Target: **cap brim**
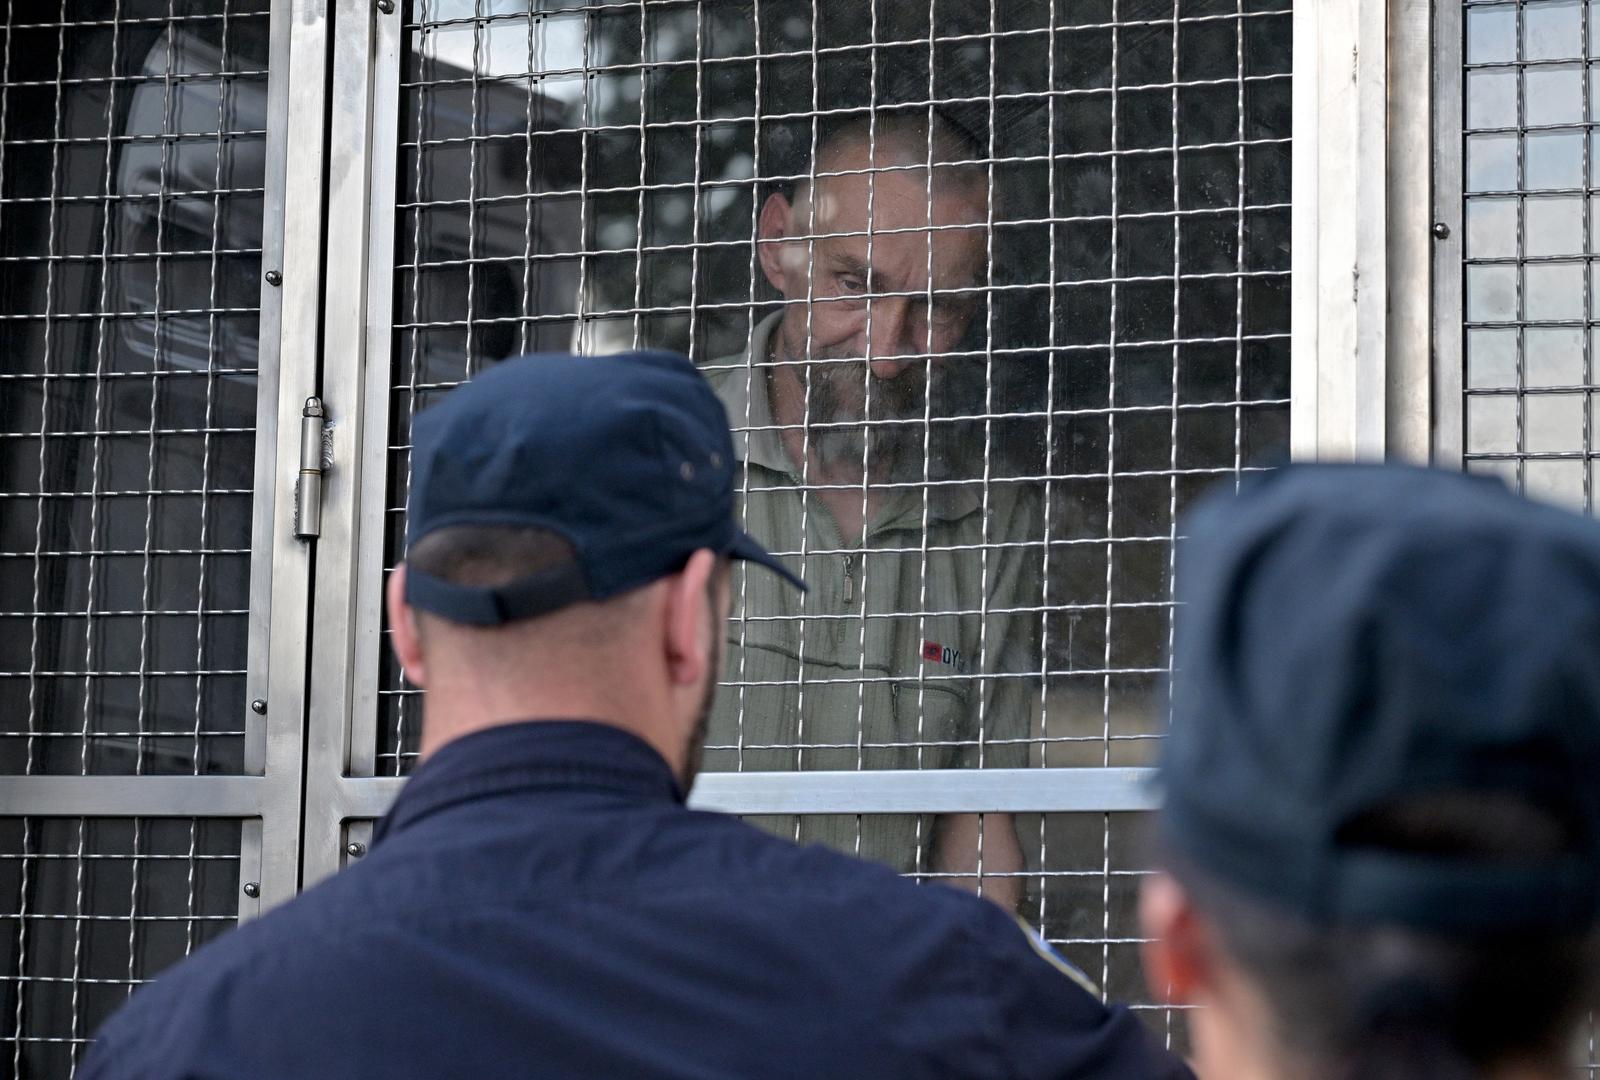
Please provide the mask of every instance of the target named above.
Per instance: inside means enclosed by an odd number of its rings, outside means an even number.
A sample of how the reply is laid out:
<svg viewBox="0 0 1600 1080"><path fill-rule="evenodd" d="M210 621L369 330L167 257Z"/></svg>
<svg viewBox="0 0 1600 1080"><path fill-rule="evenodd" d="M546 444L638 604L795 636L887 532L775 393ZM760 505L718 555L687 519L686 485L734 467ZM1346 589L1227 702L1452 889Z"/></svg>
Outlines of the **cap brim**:
<svg viewBox="0 0 1600 1080"><path fill-rule="evenodd" d="M809 589L803 579L788 569L781 560L767 551L747 533L742 530L736 530L734 539L728 553L731 557L757 563L769 569L803 592Z"/></svg>

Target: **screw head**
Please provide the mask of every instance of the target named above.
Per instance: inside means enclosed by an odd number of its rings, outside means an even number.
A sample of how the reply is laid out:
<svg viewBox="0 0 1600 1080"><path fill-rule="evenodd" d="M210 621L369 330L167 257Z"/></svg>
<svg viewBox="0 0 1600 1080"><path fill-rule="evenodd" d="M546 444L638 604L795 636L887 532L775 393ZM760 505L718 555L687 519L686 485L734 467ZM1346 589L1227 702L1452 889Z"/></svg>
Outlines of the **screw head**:
<svg viewBox="0 0 1600 1080"><path fill-rule="evenodd" d="M1442 240L1447 239L1451 234L1450 226L1443 222L1436 222L1432 227L1431 231L1433 236L1437 239Z"/></svg>
<svg viewBox="0 0 1600 1080"><path fill-rule="evenodd" d="M276 270L271 270L266 272L265 279L268 284L275 287L281 285L282 279L282 274Z"/></svg>
<svg viewBox="0 0 1600 1080"><path fill-rule="evenodd" d="M252 881L243 883L242 890L247 897L254 899L259 897L260 893L260 888L259 883Z"/></svg>
<svg viewBox="0 0 1600 1080"><path fill-rule="evenodd" d="M253 712L259 715L265 715L267 711L267 703L265 699L257 698L252 701L250 706Z"/></svg>
<svg viewBox="0 0 1600 1080"><path fill-rule="evenodd" d="M346 850L347 855L351 858L360 858L364 856L367 850L367 846L363 843L356 841L352 841L347 845Z"/></svg>
<svg viewBox="0 0 1600 1080"><path fill-rule="evenodd" d="M377 0L377 6L380 12L384 14L392 14L396 8L393 0Z"/></svg>

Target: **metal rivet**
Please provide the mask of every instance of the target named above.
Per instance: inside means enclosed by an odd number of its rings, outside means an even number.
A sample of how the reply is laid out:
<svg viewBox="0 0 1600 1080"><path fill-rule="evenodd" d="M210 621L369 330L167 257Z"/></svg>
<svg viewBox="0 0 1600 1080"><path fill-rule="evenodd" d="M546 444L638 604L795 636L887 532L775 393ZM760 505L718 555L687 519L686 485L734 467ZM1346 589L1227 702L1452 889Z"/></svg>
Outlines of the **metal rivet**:
<svg viewBox="0 0 1600 1080"><path fill-rule="evenodd" d="M259 883L252 881L243 883L242 890L247 897L254 899L259 897L260 893L260 888Z"/></svg>
<svg viewBox="0 0 1600 1080"><path fill-rule="evenodd" d="M683 462L680 467L680 474L683 480L688 481L692 481L695 474L694 466L688 462Z"/></svg>
<svg viewBox="0 0 1600 1080"><path fill-rule="evenodd" d="M393 0L377 0L377 6L380 12L384 14L392 14L396 8Z"/></svg>
<svg viewBox="0 0 1600 1080"><path fill-rule="evenodd" d="M365 844L358 841L352 841L347 845L346 850L347 855L352 858L360 858L365 855L367 848Z"/></svg>
<svg viewBox="0 0 1600 1080"><path fill-rule="evenodd" d="M265 699L257 698L252 701L250 707L255 714L264 715L267 711L267 703Z"/></svg>
<svg viewBox="0 0 1600 1080"><path fill-rule="evenodd" d="M1431 231L1433 236L1437 239L1442 240L1447 239L1451 234L1450 226L1443 222L1436 222L1432 227Z"/></svg>
<svg viewBox="0 0 1600 1080"><path fill-rule="evenodd" d="M265 279L268 284L275 287L281 285L282 280L282 276L280 272L275 270L266 271Z"/></svg>

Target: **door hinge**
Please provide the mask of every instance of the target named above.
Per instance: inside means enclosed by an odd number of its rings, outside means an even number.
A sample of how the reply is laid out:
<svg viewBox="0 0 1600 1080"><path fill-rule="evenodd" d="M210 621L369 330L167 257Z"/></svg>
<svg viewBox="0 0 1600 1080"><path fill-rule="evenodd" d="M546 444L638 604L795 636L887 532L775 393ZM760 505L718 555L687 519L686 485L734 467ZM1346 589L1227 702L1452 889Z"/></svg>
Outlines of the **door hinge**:
<svg viewBox="0 0 1600 1080"><path fill-rule="evenodd" d="M325 458L324 451L325 413L320 397L311 397L306 400L302 415L300 450L300 467L296 490L294 519L294 536L299 539L319 538L321 529L322 491Z"/></svg>

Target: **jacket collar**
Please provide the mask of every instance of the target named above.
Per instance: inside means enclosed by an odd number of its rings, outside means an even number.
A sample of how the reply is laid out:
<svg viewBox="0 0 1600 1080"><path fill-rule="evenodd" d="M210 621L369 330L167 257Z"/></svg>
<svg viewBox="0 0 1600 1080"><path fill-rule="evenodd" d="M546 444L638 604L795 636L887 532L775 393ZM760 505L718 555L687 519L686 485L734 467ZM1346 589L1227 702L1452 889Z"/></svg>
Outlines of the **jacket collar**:
<svg viewBox="0 0 1600 1080"><path fill-rule="evenodd" d="M641 801L684 803L685 796L666 761L642 739L617 727L591 721L539 720L499 726L463 736L443 746L419 767L375 830L374 844L448 807L473 800L529 791L602 791L637 797Z"/></svg>

